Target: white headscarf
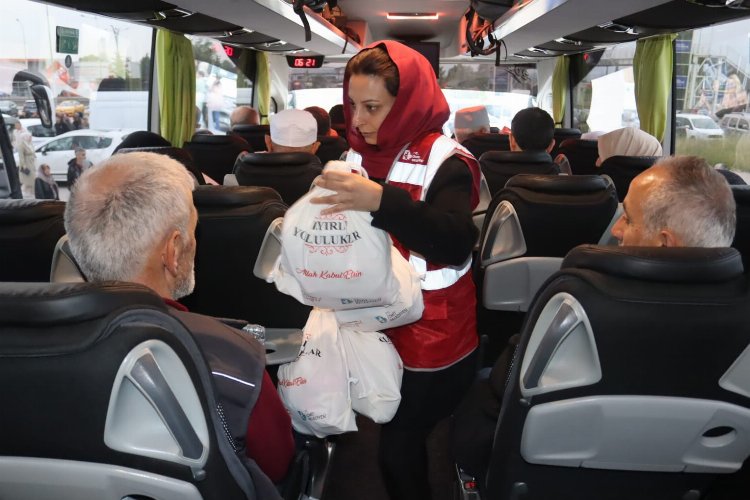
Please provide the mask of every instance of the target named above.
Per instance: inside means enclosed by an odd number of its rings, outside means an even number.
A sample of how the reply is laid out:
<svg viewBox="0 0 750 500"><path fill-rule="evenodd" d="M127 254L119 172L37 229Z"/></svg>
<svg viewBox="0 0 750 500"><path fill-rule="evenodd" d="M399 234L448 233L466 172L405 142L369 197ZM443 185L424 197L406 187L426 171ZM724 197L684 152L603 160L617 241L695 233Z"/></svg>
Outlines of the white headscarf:
<svg viewBox="0 0 750 500"><path fill-rule="evenodd" d="M657 139L649 134L639 129L631 127L618 129L598 137L598 148L599 158L601 162L612 156L660 156L663 154L661 145Z"/></svg>

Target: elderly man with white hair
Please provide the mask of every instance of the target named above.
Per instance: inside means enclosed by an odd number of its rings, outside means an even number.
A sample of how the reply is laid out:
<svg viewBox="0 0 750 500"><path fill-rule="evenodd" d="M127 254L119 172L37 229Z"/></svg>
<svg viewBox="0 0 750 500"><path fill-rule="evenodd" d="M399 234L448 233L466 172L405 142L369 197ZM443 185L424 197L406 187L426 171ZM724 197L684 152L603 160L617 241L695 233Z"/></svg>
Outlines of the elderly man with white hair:
<svg viewBox="0 0 750 500"><path fill-rule="evenodd" d="M653 166L640 174L632 181L623 204L624 213L612 228L612 235L624 246L703 247L729 247L733 241L736 223L736 206L731 190L724 177L701 158L693 156L678 156L663 158Z"/></svg>
<svg viewBox="0 0 750 500"><path fill-rule="evenodd" d="M214 373L232 373L241 386L222 379L216 386L229 423L235 424L232 445L249 466L259 498L278 498L268 478L276 483L284 477L295 452L290 419L281 402L270 378L265 371L265 350L254 338L213 318L191 313L176 300L192 293L194 285L195 234L198 218L192 198L194 181L183 165L164 155L140 152L116 154L96 166L84 171L71 192L65 215L65 225L73 255L87 279L93 282L116 280L136 283L146 286L162 297L170 313L186 325L202 349ZM241 358L241 363L231 364L231 358ZM256 472L259 466L265 475Z"/></svg>

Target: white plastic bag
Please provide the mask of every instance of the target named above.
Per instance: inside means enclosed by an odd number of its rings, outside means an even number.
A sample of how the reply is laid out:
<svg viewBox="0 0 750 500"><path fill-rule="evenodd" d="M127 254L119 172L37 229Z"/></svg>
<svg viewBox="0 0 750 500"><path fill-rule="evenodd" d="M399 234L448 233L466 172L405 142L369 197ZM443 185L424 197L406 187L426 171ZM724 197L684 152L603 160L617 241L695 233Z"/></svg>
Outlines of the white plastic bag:
<svg viewBox="0 0 750 500"><path fill-rule="evenodd" d="M293 426L298 432L322 437L357 430L355 419L350 398L350 384L346 356L335 317L332 311L314 308L311 312L304 329L303 343L298 356L295 361L280 366L278 372L278 391L284 404L290 413Z"/></svg>
<svg viewBox="0 0 750 500"><path fill-rule="evenodd" d="M340 327L364 331L377 331L413 323L421 318L424 308L420 277L413 267L400 253L396 248L392 246L391 257L394 274L399 284L399 292L395 301L390 305L343 310L339 310L335 312Z"/></svg>
<svg viewBox="0 0 750 500"><path fill-rule="evenodd" d="M351 405L354 410L370 418L377 423L385 423L390 421L397 411L401 398L400 390L403 372L403 364L395 348L387 336L379 332L364 332L342 328L340 334L346 354L352 384L351 389Z"/></svg>
<svg viewBox="0 0 750 500"><path fill-rule="evenodd" d="M321 211L329 206L311 204L309 199L330 195L334 192L316 186L289 208L284 217L281 238L282 251L278 270L273 277L279 290L292 295L304 304L331 309L348 309L391 304L395 301L399 290L399 284L392 271L390 239L386 232L371 226L372 217L368 212L347 211L322 217ZM344 162L334 161L327 164L326 169L350 172L354 169L366 176L361 167ZM295 285L285 282L293 278L299 285L299 292Z"/></svg>

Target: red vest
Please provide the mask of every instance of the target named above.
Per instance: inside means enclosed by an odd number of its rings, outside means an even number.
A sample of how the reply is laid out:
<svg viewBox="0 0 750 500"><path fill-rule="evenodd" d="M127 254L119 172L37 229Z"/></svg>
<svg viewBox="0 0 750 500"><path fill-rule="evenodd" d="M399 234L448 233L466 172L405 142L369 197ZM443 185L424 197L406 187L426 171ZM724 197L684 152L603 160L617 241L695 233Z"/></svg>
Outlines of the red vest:
<svg viewBox="0 0 750 500"><path fill-rule="evenodd" d="M411 252L394 239L394 244L423 277L422 286L425 309L422 318L415 323L391 329L386 331L400 354L405 367L418 370L433 370L448 366L458 361L473 351L478 345L476 326L476 298L475 287L470 273L471 255L461 266L442 266L427 262L418 254ZM438 133L430 133L415 140L404 149L392 166L387 178L387 183L406 190L414 201L423 201L432 180L445 159L456 154L464 161L474 176L474 194L472 198L472 208L478 203L479 167L476 160L456 142ZM351 150L346 159L361 164L361 156Z"/></svg>

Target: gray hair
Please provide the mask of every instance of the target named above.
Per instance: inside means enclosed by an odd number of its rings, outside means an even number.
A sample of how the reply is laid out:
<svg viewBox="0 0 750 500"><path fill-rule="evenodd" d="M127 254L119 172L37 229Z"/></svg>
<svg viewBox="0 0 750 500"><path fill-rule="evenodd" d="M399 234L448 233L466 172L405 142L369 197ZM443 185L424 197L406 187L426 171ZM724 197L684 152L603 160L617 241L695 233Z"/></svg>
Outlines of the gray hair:
<svg viewBox="0 0 750 500"><path fill-rule="evenodd" d="M134 152L114 155L96 166L84 171L72 190L65 212L65 227L70 240L71 251L87 278L92 281L118 280L131 281L142 271L148 254L158 242L176 228L183 234L187 234L192 208L193 179L182 164L164 155L144 152Z"/></svg>
<svg viewBox="0 0 750 500"><path fill-rule="evenodd" d="M736 208L734 198L727 181L702 158L693 156L666 157L654 165L666 168L669 173L668 179L653 188L643 204L644 222L648 231L657 232L668 227L680 238L685 246L698 247L730 247L734 237L736 224Z"/></svg>

